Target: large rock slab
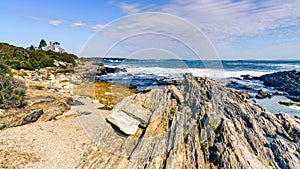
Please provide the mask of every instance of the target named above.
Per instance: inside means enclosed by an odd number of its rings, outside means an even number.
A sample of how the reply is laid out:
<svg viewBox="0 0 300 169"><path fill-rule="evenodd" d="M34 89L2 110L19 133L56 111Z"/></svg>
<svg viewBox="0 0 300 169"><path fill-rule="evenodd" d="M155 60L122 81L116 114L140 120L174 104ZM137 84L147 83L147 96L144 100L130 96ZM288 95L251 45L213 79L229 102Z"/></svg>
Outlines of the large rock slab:
<svg viewBox="0 0 300 169"><path fill-rule="evenodd" d="M123 132L128 135L134 135L137 131L139 128L140 121L139 121L134 118L130 116L126 113L122 111L114 111L106 117L107 121L108 121L117 127Z"/></svg>
<svg viewBox="0 0 300 169"><path fill-rule="evenodd" d="M143 123L148 123L149 120L152 114L153 113L149 110L145 108L140 104L137 104L132 96L127 98L123 99L120 104L119 104L115 107L114 111L122 111L129 115L130 116Z"/></svg>

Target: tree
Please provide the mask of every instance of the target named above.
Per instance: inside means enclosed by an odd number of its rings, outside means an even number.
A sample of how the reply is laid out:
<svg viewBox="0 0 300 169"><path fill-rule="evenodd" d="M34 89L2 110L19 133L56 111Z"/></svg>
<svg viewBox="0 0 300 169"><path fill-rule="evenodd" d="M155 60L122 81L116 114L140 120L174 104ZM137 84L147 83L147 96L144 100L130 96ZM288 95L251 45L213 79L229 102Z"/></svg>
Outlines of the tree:
<svg viewBox="0 0 300 169"><path fill-rule="evenodd" d="M35 50L34 46L32 44L29 48L29 50Z"/></svg>
<svg viewBox="0 0 300 169"><path fill-rule="evenodd" d="M37 48L42 49L44 47L48 46L47 45L46 41L43 39L40 41L39 47Z"/></svg>

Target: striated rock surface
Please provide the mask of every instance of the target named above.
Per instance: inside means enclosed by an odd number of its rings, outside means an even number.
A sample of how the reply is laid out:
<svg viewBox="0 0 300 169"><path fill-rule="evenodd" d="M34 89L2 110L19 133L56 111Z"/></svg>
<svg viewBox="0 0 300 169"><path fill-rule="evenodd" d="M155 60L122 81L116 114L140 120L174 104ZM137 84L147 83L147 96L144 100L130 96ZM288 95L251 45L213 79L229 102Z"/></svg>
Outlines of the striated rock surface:
<svg viewBox="0 0 300 169"><path fill-rule="evenodd" d="M198 78L186 73L184 83L179 90L169 86L163 89L154 89L144 94L136 94L125 99L122 104L118 105L108 117L114 116L121 110L134 119L140 122L138 130L133 135L125 135L120 129L109 123L103 123L88 150L84 153L81 161L77 168L120 168L124 169L153 168L231 168L300 168L300 127L299 120L285 114L272 114L260 106L248 102L245 96L238 91L226 88L223 84L204 78ZM123 110L124 105L130 105L134 107L140 107L151 112L149 116L138 117L140 110L129 112ZM126 121L125 117L117 114L119 118ZM141 125L142 121L146 125Z"/></svg>

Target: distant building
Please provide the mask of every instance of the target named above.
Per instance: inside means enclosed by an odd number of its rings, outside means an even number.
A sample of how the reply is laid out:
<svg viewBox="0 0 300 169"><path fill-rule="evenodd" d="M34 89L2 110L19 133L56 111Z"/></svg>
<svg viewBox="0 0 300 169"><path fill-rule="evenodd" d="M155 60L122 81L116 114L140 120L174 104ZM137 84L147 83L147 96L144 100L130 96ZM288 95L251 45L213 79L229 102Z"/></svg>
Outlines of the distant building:
<svg viewBox="0 0 300 169"><path fill-rule="evenodd" d="M65 49L61 47L59 42L54 42L53 44L51 40L49 43L49 46L48 46L41 48L45 51L51 50L52 51L63 53L65 52Z"/></svg>

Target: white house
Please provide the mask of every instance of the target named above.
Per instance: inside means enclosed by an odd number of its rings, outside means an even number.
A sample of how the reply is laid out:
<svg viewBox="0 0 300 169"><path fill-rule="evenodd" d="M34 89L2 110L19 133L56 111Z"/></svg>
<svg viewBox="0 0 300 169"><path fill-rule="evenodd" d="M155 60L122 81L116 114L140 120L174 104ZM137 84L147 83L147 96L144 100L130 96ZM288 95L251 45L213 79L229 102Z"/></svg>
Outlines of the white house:
<svg viewBox="0 0 300 169"><path fill-rule="evenodd" d="M49 46L48 46L41 48L45 51L51 50L52 51L63 53L65 52L65 49L61 47L59 42L54 42L53 44L51 40L49 43Z"/></svg>

